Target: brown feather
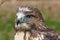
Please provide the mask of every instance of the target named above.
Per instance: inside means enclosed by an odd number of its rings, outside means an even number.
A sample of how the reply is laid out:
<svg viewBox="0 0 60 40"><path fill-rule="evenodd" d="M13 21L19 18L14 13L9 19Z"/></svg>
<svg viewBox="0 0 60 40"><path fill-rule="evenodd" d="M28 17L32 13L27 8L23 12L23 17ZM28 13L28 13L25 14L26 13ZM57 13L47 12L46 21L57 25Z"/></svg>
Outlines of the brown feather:
<svg viewBox="0 0 60 40"><path fill-rule="evenodd" d="M28 27L32 27L30 29L26 30L27 29L21 30L23 28L19 28L16 33L17 34L19 31L20 33L23 32L23 34L22 34L24 39L21 40L60 40L60 34L56 32L51 28L49 28L48 25L47 27L45 23L44 25L44 20L40 11L38 10L40 9L29 7L27 8L31 10L32 11L24 12L25 15L32 15L33 16L30 20L26 20L26 23L30 26ZM22 37L21 34L20 37ZM16 35L15 36L16 39ZM15 30L16 30L16 29L15 28ZM18 34L18 36L19 36L19 35Z"/></svg>

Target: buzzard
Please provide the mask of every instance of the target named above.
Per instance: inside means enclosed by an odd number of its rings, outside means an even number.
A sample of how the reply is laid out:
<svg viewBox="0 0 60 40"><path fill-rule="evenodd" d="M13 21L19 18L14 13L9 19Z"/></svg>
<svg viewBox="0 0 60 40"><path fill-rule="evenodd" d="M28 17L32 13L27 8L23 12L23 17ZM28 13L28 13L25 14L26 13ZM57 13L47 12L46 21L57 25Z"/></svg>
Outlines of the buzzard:
<svg viewBox="0 0 60 40"><path fill-rule="evenodd" d="M17 9L15 23L15 27L14 25L15 31L16 31L14 36L14 40L60 40L60 34L56 32L51 28L47 27L44 23L44 20L41 13L38 8L36 8L25 6L21 6L23 7L20 7Z"/></svg>

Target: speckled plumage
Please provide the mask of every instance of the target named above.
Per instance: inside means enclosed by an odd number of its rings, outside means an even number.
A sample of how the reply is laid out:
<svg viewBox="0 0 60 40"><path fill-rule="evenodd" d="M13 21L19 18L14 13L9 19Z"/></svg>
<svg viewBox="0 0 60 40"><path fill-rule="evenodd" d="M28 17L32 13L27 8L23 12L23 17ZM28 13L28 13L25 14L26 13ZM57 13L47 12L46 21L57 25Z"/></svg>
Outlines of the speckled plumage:
<svg viewBox="0 0 60 40"><path fill-rule="evenodd" d="M20 13L19 16L21 13L22 11L23 15L22 13L23 17L21 15L19 18L17 14L17 16L15 22L15 27L14 27L16 32L14 36L14 40L60 40L60 34L56 32L52 29L48 27L44 24L44 20L41 13L38 8L29 7L21 7L21 11L19 7L17 13ZM24 9L26 8L26 10Z"/></svg>

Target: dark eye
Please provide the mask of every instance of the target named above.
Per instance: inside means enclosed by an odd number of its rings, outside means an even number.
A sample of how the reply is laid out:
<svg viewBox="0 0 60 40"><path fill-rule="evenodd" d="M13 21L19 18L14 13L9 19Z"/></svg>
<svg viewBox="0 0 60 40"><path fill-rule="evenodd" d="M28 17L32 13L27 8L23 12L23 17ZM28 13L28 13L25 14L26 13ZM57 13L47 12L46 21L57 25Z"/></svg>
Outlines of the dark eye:
<svg viewBox="0 0 60 40"><path fill-rule="evenodd" d="M27 15L26 17L28 18L32 18L32 15Z"/></svg>

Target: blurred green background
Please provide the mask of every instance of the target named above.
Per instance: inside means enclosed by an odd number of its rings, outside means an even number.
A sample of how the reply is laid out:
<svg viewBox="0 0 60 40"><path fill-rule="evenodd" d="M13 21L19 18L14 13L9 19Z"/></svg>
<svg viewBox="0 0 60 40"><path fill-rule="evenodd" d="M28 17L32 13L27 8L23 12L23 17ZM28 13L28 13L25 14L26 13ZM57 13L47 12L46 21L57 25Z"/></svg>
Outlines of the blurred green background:
<svg viewBox="0 0 60 40"><path fill-rule="evenodd" d="M13 40L14 30L13 25L14 27L14 22L15 18L16 10L19 6L24 5L28 6L37 7L40 11L42 14L45 21L45 24L48 25L48 26L53 28L56 32L60 32L60 1L55 0L49 1L51 0L32 0L34 1L30 0L31 1L27 0L0 0L0 40Z"/></svg>

